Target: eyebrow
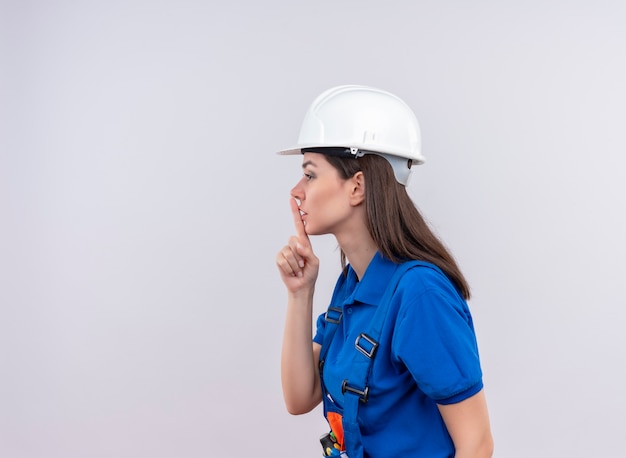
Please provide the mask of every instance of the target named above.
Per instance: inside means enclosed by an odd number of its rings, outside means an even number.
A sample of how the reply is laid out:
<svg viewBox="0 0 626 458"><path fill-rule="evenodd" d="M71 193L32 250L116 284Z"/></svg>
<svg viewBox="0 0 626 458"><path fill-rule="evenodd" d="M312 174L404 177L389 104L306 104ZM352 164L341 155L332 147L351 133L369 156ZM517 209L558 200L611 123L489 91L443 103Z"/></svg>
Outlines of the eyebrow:
<svg viewBox="0 0 626 458"><path fill-rule="evenodd" d="M302 167L303 169L310 165L311 166L316 167L316 164L312 161L310 160L303 162Z"/></svg>

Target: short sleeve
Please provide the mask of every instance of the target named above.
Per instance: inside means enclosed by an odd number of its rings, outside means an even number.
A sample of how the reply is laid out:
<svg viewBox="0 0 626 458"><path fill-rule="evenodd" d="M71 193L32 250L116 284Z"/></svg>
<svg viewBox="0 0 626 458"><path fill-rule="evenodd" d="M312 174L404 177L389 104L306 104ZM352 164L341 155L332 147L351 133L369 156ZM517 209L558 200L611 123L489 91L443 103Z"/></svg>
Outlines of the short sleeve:
<svg viewBox="0 0 626 458"><path fill-rule="evenodd" d="M320 314L317 319L316 328L316 332L313 338L313 342L317 343L320 345L324 344L323 343L324 337L326 329L326 325L325 314Z"/></svg>
<svg viewBox="0 0 626 458"><path fill-rule="evenodd" d="M421 390L432 399L442 404L459 402L477 393L482 387L482 374L475 334L469 308L453 287L440 279L435 278L435 284L424 284L425 288L415 295L404 292L392 345L394 356L404 364L410 372Z"/></svg>

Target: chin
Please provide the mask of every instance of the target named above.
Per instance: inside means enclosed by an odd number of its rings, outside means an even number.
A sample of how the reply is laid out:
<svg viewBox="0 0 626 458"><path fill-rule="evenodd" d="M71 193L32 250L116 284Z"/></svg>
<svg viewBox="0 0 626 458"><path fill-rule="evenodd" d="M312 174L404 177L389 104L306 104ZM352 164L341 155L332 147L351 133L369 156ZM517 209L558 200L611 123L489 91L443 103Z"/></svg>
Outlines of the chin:
<svg viewBox="0 0 626 458"><path fill-rule="evenodd" d="M307 225L305 225L304 229L307 235L311 236L315 235L319 235L319 234L315 229L314 227Z"/></svg>
<svg viewBox="0 0 626 458"><path fill-rule="evenodd" d="M308 236L317 236L329 234L331 233L329 231L321 230L317 230L314 228L310 229L305 227L305 232L306 232Z"/></svg>

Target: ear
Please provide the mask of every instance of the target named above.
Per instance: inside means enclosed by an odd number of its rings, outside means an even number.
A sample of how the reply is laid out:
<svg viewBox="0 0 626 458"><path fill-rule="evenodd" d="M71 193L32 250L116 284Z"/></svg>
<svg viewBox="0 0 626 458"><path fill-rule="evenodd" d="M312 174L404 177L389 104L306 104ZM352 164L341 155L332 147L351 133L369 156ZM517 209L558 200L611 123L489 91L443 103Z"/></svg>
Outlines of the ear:
<svg viewBox="0 0 626 458"><path fill-rule="evenodd" d="M352 178L349 179L350 193L350 202L352 206L357 206L364 202L365 198L365 180L363 172L359 171L354 174Z"/></svg>

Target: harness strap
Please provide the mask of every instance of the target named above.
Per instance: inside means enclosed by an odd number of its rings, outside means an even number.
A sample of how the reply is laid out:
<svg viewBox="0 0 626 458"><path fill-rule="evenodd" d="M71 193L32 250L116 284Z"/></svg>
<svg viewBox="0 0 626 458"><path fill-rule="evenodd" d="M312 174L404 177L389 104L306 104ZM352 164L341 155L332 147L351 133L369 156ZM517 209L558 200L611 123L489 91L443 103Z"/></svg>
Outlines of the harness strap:
<svg viewBox="0 0 626 458"><path fill-rule="evenodd" d="M323 381L323 370L326 357L331 343L340 322L341 322L343 315L342 305L340 303L338 307L330 306L325 314L326 328L319 358L319 370L320 382L323 399L323 406L324 416L327 416L329 404L328 394ZM346 278L342 277L335 286L331 300L331 304L335 303L337 297L344 287L345 289Z"/></svg>
<svg viewBox="0 0 626 458"><path fill-rule="evenodd" d="M367 403L371 392L368 383L369 377L377 350L381 333L390 308L391 300L404 273L410 269L417 266L432 268L439 270L436 266L422 261L412 260L398 265L389 283L366 332L360 333L355 342L355 352L348 379L343 380L342 391L344 395L343 406L343 425L345 442L348 456L352 458L363 458L362 436L358 422L358 411L360 406ZM320 377L322 377L323 363L327 352L340 320L335 323L327 321L327 327L320 357ZM327 414L327 393L322 379L321 385L324 398L324 413ZM336 287L333 297L341 290L343 283Z"/></svg>
<svg viewBox="0 0 626 458"><path fill-rule="evenodd" d="M344 434L347 451L350 458L363 458L363 449L361 432L358 422L358 410L360 406L368 401L369 391L368 381L381 333L390 307L391 299L403 274L411 268L421 264L419 261L410 261L399 265L391 278L383 296L371 321L367 332L360 335L355 342L356 350L350 372L349 378L343 381L343 386L351 386L353 390L344 389L344 407L343 420ZM368 342L375 342L370 352L361 351L361 338L363 334L367 336Z"/></svg>

